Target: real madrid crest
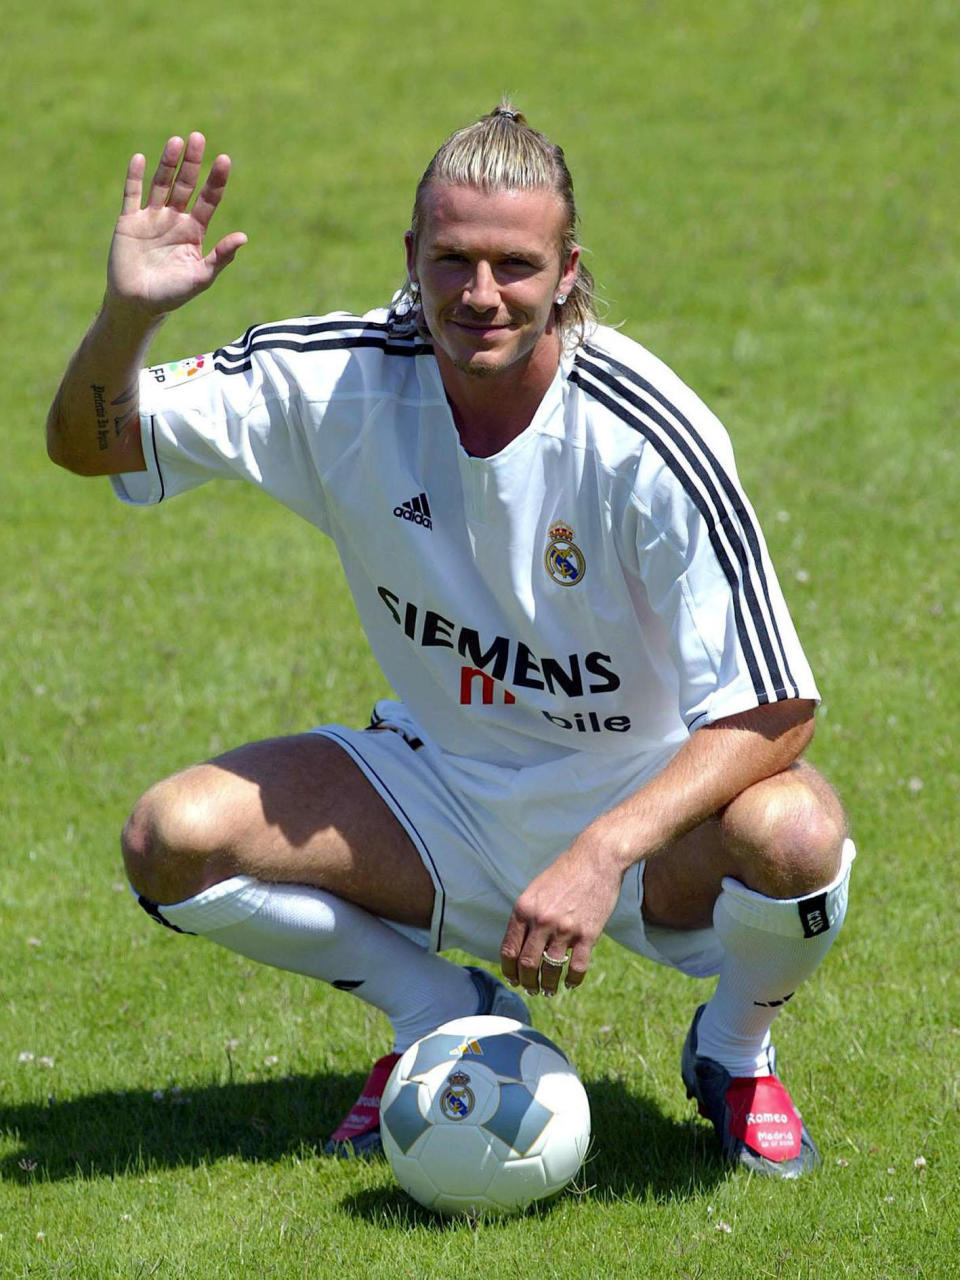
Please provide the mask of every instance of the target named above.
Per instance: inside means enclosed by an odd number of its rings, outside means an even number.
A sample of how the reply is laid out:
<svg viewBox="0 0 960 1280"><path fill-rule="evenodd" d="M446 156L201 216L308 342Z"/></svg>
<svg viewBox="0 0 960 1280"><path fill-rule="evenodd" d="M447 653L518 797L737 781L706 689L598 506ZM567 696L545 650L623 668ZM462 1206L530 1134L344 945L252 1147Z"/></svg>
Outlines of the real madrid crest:
<svg viewBox="0 0 960 1280"><path fill-rule="evenodd" d="M552 579L559 584L565 586L573 586L581 581L585 572L585 561L583 553L573 540L575 530L561 523L557 523L549 529L549 539L544 558L545 568Z"/></svg>
<svg viewBox="0 0 960 1280"><path fill-rule="evenodd" d="M470 1115L475 1105L475 1095L469 1087L470 1077L460 1070L453 1072L448 1078L446 1087L440 1097L439 1104L441 1112L448 1120L459 1121Z"/></svg>

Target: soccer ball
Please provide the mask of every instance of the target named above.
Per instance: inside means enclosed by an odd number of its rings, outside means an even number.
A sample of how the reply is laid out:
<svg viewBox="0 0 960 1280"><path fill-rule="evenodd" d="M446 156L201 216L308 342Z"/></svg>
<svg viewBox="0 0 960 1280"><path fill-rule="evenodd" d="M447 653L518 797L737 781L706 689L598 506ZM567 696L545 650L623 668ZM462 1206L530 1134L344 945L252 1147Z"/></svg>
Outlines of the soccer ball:
<svg viewBox="0 0 960 1280"><path fill-rule="evenodd" d="M562 1051L545 1036L516 1020L494 1016L473 1016L450 1021L411 1046L395 1065L381 1099L381 1133L384 1151L400 1185L421 1204L442 1214L511 1213L562 1190L584 1162L590 1135L589 1103L578 1075Z"/></svg>

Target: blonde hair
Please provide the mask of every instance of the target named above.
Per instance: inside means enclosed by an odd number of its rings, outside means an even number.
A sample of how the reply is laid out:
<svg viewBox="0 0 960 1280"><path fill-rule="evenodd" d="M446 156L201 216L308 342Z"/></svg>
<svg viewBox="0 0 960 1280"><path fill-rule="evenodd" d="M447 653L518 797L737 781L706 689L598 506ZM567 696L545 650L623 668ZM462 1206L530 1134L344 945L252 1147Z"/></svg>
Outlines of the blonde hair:
<svg viewBox="0 0 960 1280"><path fill-rule="evenodd" d="M575 203L572 180L562 149L529 126L524 116L505 98L491 113L452 134L434 155L418 184L410 225L415 253L427 188L433 182L471 186L483 191L522 190L545 190L555 192L564 207L565 217L559 244L561 259L565 263L577 242L579 219ZM588 330L596 324L594 277L580 261L575 283L563 302L555 304L558 331L565 342L582 343ZM394 315L420 317L416 288L408 279L394 303Z"/></svg>

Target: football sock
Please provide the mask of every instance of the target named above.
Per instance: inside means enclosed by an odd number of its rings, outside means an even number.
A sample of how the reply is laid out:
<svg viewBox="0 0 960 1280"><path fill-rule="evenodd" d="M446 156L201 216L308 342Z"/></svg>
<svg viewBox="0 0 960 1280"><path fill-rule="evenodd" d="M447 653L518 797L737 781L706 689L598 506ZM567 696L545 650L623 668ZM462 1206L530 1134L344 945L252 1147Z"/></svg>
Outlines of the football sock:
<svg viewBox="0 0 960 1280"><path fill-rule="evenodd" d="M698 1055L716 1060L735 1077L771 1075L770 1028L774 1018L799 985L817 969L838 934L846 912L850 869L856 850L849 839L843 845L840 871L835 880L824 888L801 898L775 899L756 893L732 878L725 878L714 909L714 926L723 948L724 956L715 993L705 1007L698 1029Z"/></svg>
<svg viewBox="0 0 960 1280"><path fill-rule="evenodd" d="M393 1024L395 1052L400 1052L444 1021L474 1013L478 1006L478 990L468 971L424 949L373 914L321 890L296 884L264 883L247 876L235 876L177 904L146 909L177 930L197 934L256 961L320 979L352 994L383 1011Z"/></svg>

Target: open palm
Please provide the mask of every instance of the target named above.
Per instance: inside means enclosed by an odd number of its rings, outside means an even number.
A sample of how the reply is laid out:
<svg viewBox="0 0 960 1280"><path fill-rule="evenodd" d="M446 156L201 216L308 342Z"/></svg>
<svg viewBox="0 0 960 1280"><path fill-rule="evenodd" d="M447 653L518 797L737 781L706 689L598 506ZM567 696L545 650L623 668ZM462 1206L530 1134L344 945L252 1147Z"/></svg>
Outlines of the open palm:
<svg viewBox="0 0 960 1280"><path fill-rule="evenodd" d="M191 133L186 142L180 137L169 138L143 204L144 155L133 156L128 167L121 215L116 225L108 263L108 297L157 317L175 309L209 287L247 239L243 233L233 231L205 253L204 242L212 216L219 204L229 176L230 162L228 155L217 156L200 191L196 192L206 141L201 133Z"/></svg>

